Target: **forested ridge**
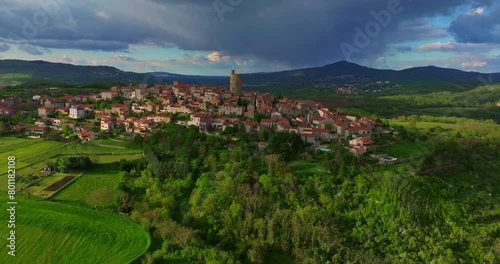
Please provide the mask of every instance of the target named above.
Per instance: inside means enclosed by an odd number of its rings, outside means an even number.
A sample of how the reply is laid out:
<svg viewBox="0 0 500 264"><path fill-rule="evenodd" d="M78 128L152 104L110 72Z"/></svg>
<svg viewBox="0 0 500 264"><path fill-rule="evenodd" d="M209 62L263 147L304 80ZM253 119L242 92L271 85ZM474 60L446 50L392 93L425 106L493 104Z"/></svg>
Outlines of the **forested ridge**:
<svg viewBox="0 0 500 264"><path fill-rule="evenodd" d="M135 146L145 149L145 158L134 161L120 161L121 175L119 211L128 215L152 233L157 243L143 259L143 263L162 263L167 259L179 258L195 263L264 263L270 255L289 256L297 263L500 263L500 210L497 193L500 185L498 170L499 143L496 138L474 138L449 131L437 131L429 132L408 128L401 133L404 138L425 142L431 150L420 162L396 167L381 167L364 158L358 159L336 143L332 143L332 152L316 151L303 144L298 135L285 133L261 133L255 136L241 134L238 141L233 141L231 136L206 136L193 128L167 125L148 140L134 140ZM259 151L256 142L263 139L269 142L266 151ZM321 169L298 169L297 164L308 166Z"/></svg>

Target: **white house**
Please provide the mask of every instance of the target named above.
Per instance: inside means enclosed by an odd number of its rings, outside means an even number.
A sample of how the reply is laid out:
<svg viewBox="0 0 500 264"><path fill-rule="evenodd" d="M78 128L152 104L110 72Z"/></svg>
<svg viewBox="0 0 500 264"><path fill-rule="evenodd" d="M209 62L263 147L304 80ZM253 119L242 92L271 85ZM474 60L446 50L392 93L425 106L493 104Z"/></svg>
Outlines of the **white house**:
<svg viewBox="0 0 500 264"><path fill-rule="evenodd" d="M69 113L69 117L73 119L83 119L85 116L85 112L84 108L77 106L72 106L70 109Z"/></svg>

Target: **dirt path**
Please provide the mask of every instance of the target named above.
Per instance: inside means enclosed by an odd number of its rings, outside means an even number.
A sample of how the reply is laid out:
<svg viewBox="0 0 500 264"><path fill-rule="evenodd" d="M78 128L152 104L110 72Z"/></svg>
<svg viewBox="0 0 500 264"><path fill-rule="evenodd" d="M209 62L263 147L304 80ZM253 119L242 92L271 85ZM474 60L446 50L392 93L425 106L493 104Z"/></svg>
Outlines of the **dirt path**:
<svg viewBox="0 0 500 264"><path fill-rule="evenodd" d="M101 144L95 144L95 143L93 144L97 146L106 147L120 149L126 149L126 147L116 146Z"/></svg>

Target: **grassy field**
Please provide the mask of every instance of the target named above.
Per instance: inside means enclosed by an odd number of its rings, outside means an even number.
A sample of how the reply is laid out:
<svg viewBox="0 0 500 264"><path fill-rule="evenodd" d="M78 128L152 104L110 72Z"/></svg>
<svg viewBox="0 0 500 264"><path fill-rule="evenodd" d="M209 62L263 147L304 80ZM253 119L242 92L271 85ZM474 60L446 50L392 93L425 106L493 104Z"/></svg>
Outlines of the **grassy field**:
<svg viewBox="0 0 500 264"><path fill-rule="evenodd" d="M0 83L15 85L21 84L22 82L30 80L32 77L32 75L31 74L21 73L7 73L5 74L0 74Z"/></svg>
<svg viewBox="0 0 500 264"><path fill-rule="evenodd" d="M9 140L5 141L1 141L4 147L0 151L0 164L6 164L8 156L15 156L17 162L16 167L21 168L26 166L32 163L33 158L40 157L45 157L45 153L61 146L64 143L46 141L35 139L28 139L24 141L19 141L16 139L10 144Z"/></svg>
<svg viewBox="0 0 500 264"><path fill-rule="evenodd" d="M76 143L68 144L64 147L50 154L67 154L71 155L76 154L95 154L102 155L107 154L105 155L122 154L131 154L141 152L136 150L130 149L124 149L112 147L96 145L91 142L86 143Z"/></svg>
<svg viewBox="0 0 500 264"><path fill-rule="evenodd" d="M302 160L298 161L295 161L290 164L290 169L297 175L307 177L321 172L325 172L325 169L323 164L319 163L314 163Z"/></svg>
<svg viewBox="0 0 500 264"><path fill-rule="evenodd" d="M66 143L46 141L39 139L22 139L11 137L0 137L0 165L6 165L8 156L16 156L16 173L18 177L22 177L34 174L38 172L45 167L48 161L52 160L61 155L93 155L98 163L109 163L117 161L121 159L135 159L139 157L135 155L139 151L122 148L120 146L123 142L112 140L107 140L103 142L115 145L109 146L97 145L91 142L87 143ZM7 174L6 170L0 170L0 191L6 190L7 180L4 178ZM51 182L54 178L50 177L43 181ZM45 182L41 182L40 185L45 185Z"/></svg>
<svg viewBox="0 0 500 264"><path fill-rule="evenodd" d="M395 157L399 159L409 159L419 157L428 154L430 150L428 148L424 143L420 143L412 141L399 141L393 144L379 148L379 152L380 151L389 155Z"/></svg>
<svg viewBox="0 0 500 264"><path fill-rule="evenodd" d="M439 122L431 122L421 121L417 121L415 124L417 128L429 129L434 128L440 127L444 129L453 129L457 127L457 125L455 124ZM395 126L408 126L410 125L408 121L403 121L389 120L390 125Z"/></svg>
<svg viewBox="0 0 500 264"><path fill-rule="evenodd" d="M81 173L55 173L47 177L42 181L39 183L32 186L31 186L25 190L23 190L23 193L27 193L28 190L32 195L38 196L43 198L47 198L54 194L56 192L52 191L44 191L44 189L59 181L67 176L73 176L77 177L81 176ZM78 178L74 179L75 180Z"/></svg>
<svg viewBox="0 0 500 264"><path fill-rule="evenodd" d="M121 216L73 206L49 202L29 200L18 197L16 209L16 256L12 257L7 254L7 240L3 239L0 245L1 250L0 263L56 263L60 264L97 263L115 263L119 264L131 262L143 254L150 244L150 237L140 226ZM7 224L0 226L1 234L7 234ZM7 214L2 213L1 217L3 222L7 223ZM6 199L1 198L0 202L5 205Z"/></svg>
<svg viewBox="0 0 500 264"><path fill-rule="evenodd" d="M110 146L121 147L125 147L125 142L119 140L111 139L100 139L92 141L93 144L103 145Z"/></svg>
<svg viewBox="0 0 500 264"><path fill-rule="evenodd" d="M97 160L98 164L94 165L92 169L86 172L80 177L53 196L51 199L73 203L91 205L88 200L90 196L97 196L96 192L101 192L101 195L109 197L108 202L102 206L112 207L116 206L118 194L118 190L117 188L120 181L118 176L119 172L118 164L114 163L124 159L130 160L139 158L140 156L128 154L130 155L103 155L97 156Z"/></svg>
<svg viewBox="0 0 500 264"><path fill-rule="evenodd" d="M53 195L51 199L58 201L63 201L71 203L93 205L87 200L93 195L97 195L96 192L101 192L101 194L107 203L102 206L113 207L117 205L119 179L118 175L119 171L118 165L112 164L97 164L90 170L86 172L80 177L58 192L57 194Z"/></svg>

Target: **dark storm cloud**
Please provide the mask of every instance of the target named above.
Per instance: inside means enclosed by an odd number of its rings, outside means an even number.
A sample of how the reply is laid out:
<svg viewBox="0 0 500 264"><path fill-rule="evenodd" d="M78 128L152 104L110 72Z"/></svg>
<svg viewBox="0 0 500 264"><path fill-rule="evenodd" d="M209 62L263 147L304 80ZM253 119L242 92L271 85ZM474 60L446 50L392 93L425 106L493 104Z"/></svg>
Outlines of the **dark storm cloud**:
<svg viewBox="0 0 500 264"><path fill-rule="evenodd" d="M18 49L29 54L39 56L45 54L41 50L34 46L27 44L20 44L22 45L18 45Z"/></svg>
<svg viewBox="0 0 500 264"><path fill-rule="evenodd" d="M466 14L459 17L451 23L449 30L455 37L458 42L471 43L500 43L500 8L497 8L488 14Z"/></svg>
<svg viewBox="0 0 500 264"><path fill-rule="evenodd" d="M0 52L5 52L10 50L10 46L4 43L0 43Z"/></svg>
<svg viewBox="0 0 500 264"><path fill-rule="evenodd" d="M2 40L9 39L13 43L23 43L49 48L73 48L87 50L118 51L123 52L129 48L131 44L143 44L161 46L176 46L185 50L220 51L229 56L247 56L259 59L268 63L281 63L291 67L323 64L346 58L340 47L341 43L353 44L357 32L356 27L365 30L366 24L377 20L371 14L384 12L394 0L329 1L321 0L277 0L273 1L255 0L211 0L203 1L159 0L99 1L95 0L81 1L68 1L58 7L58 12L51 12L46 22L35 25L34 15L43 11L36 0L26 0L21 3L11 0L0 0L6 4L0 5L0 36ZM391 15L389 22L375 36L370 38L370 44L352 55L352 59L367 59L375 57L384 52L388 45L402 41L421 40L443 35L443 29L426 24L421 18L439 14L448 15L452 13L455 7L472 3L471 0L444 1L426 0L417 1L401 0L402 13ZM27 37L25 33L31 26L33 34Z"/></svg>
<svg viewBox="0 0 500 264"><path fill-rule="evenodd" d="M396 50L399 52L404 53L411 52L413 50L412 47L408 46L398 46L397 48L396 46Z"/></svg>

